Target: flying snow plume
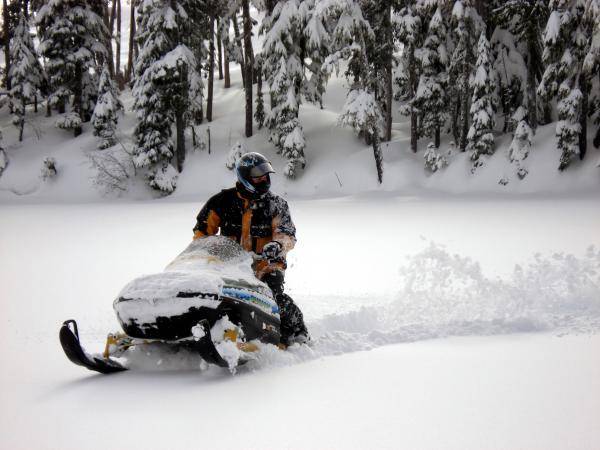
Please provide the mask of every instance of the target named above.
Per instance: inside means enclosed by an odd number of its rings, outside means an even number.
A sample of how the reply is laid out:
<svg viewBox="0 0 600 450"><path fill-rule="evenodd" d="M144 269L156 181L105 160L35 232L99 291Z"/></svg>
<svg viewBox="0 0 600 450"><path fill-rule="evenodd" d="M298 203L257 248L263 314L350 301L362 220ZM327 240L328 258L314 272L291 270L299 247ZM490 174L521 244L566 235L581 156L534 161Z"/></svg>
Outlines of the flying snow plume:
<svg viewBox="0 0 600 450"><path fill-rule="evenodd" d="M444 247L432 243L428 248L410 258L399 274L399 292L395 301L383 307L364 307L356 311L330 315L308 324L313 338L312 346L294 346L285 352L263 350L257 360L247 364L252 369L292 364L325 356L371 349L385 345L456 336L483 336L527 332L549 332L557 335L600 333L600 250L590 246L583 258L560 252L547 256L535 254L529 263L515 266L511 277L507 280L485 277L478 263L469 258L449 253Z"/></svg>
<svg viewBox="0 0 600 450"><path fill-rule="evenodd" d="M442 246L432 243L426 249L408 258L406 265L400 270L398 281L399 292L393 302L383 306L369 306L341 314L331 314L308 324L312 337L311 345L294 345L283 351L271 344L259 344L260 351L252 355L249 361L231 371L239 373L273 367L287 366L328 356L373 349L381 346L454 336L483 336L527 332L547 332L559 335L570 334L592 334L600 332L600 249L591 246L581 258L560 252L547 256L535 254L527 264L516 265L509 279L491 278L484 275L478 262L466 257L450 253ZM202 372L208 368L197 355L183 350L175 354L159 345L149 349L130 352L127 358L130 366L147 370L198 369Z"/></svg>

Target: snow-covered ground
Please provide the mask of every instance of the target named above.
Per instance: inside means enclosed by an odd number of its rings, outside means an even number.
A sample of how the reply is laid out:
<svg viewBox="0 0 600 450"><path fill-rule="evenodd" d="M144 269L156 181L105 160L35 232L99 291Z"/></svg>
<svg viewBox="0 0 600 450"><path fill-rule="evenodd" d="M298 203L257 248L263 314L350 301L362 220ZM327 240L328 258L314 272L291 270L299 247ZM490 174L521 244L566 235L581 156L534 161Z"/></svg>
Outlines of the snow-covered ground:
<svg viewBox="0 0 600 450"><path fill-rule="evenodd" d="M372 150L335 123L345 94L344 80L333 79L321 108L303 104L301 115L307 138L307 169L295 182L280 176L284 163L267 142L264 129L248 140L243 139L243 99L238 70L233 70L233 88L215 92L215 120L198 130L204 136L210 125L212 152L190 152L175 195L155 201L147 189L136 185L119 198L102 195L89 181L93 174L86 154L98 145L87 124L78 139L52 127L53 119L32 115L21 144L5 110L0 113L0 122L10 163L0 180L0 449L200 448L305 449L311 448L514 449L599 449L600 445L600 177L595 150L564 173L558 173L553 125L539 128L529 160L530 174L521 182L507 159L508 136L499 138L497 154L472 176L466 154L455 154L449 167L432 177L423 171L423 149L415 156L409 151L406 119L395 117L393 141L384 147L384 184L377 185ZM84 344L99 351L107 332L118 329L111 302L125 284L139 275L159 272L189 243L196 214L209 195L233 184L233 174L224 167L229 148L237 141L268 155L280 173L273 177L275 191L288 197L298 232L298 247L290 254L287 289L303 309L314 340L313 347L267 352L232 375L226 370L203 367L194 355L136 354L137 370L104 378L68 363L58 343L58 328L64 319L77 318ZM57 160L58 176L46 182L38 178L43 159L50 156ZM128 146L135 122L129 111L121 121L119 137ZM131 97L125 92L124 103L131 107Z"/></svg>
<svg viewBox="0 0 600 450"><path fill-rule="evenodd" d="M118 328L110 303L125 283L140 274L160 271L190 240L194 217L202 201L45 205L3 205L0 225L2 370L0 374L0 448L22 449L155 448L325 448L594 449L600 447L600 297L600 205L597 199L484 201L450 198L360 198L291 201L292 212L299 231L299 245L291 254L287 289L302 307L315 339L314 347L265 354L233 375L220 368L202 369L194 356L137 355L143 370L104 377L70 364L61 352L57 337L58 325L67 317L79 320L83 341L94 350L100 350L106 332Z"/></svg>

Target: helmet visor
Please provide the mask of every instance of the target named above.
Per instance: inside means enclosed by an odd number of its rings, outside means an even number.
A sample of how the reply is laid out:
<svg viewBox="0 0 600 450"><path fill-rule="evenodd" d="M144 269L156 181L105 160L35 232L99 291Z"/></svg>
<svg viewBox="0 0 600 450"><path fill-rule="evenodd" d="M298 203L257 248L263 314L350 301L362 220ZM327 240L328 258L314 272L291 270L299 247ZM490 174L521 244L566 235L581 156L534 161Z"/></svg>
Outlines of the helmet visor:
<svg viewBox="0 0 600 450"><path fill-rule="evenodd" d="M275 172L269 162L265 162L251 168L249 173L250 177L255 178L264 176L266 174L271 173L275 173Z"/></svg>

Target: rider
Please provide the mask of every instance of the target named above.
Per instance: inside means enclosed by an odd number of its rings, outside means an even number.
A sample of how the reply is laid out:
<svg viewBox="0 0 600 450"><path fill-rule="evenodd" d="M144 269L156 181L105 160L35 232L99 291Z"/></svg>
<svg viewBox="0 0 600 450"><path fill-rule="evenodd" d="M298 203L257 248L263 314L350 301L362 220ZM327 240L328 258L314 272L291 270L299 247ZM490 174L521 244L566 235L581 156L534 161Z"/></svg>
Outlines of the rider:
<svg viewBox="0 0 600 450"><path fill-rule="evenodd" d="M310 339L300 309L284 291L284 277L286 266L286 253L295 246L295 227L291 219L287 202L282 198L270 192L270 173L275 173L269 161L261 153L251 152L242 155L236 163L235 169L238 180L235 187L223 190L209 199L200 212L194 230L194 239L209 235L221 234L238 242L246 250L263 257L255 261L253 268L258 279L266 283L272 291L280 311L281 325L281 341L287 345L297 342L304 343Z"/></svg>

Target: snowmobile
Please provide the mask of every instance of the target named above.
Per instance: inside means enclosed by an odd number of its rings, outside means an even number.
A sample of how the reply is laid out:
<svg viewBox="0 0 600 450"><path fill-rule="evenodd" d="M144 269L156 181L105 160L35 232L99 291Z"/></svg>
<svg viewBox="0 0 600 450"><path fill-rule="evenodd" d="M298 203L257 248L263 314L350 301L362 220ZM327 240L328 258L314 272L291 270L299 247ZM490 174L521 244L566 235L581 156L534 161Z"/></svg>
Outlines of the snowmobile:
<svg viewBox="0 0 600 450"><path fill-rule="evenodd" d="M127 370L127 365L117 360L133 347L160 343L197 352L205 362L232 369L252 358L252 353L257 351L261 343L280 345L280 324L279 309L268 286L255 277L252 266L259 257L245 251L237 242L222 236L211 236L195 240L160 273L137 278L125 286L112 304L123 332L108 335L104 352L100 354L89 354L81 345L77 324L73 319L63 322L59 335L62 347L69 360L76 364L101 373L111 373Z"/></svg>

